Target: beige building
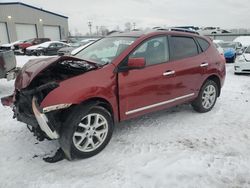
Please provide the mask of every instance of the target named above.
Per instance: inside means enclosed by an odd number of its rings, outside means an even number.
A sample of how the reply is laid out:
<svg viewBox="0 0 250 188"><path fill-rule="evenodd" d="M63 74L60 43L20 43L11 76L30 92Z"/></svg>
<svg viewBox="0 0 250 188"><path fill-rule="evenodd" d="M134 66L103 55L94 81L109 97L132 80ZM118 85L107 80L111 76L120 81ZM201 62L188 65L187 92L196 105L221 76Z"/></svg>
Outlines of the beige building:
<svg viewBox="0 0 250 188"><path fill-rule="evenodd" d="M12 3L0 3L0 44L12 42L19 40L25 40L38 37L41 38L45 37L54 40L60 40L68 38L68 17L58 14L39 8L32 6L19 2L14 2Z"/></svg>

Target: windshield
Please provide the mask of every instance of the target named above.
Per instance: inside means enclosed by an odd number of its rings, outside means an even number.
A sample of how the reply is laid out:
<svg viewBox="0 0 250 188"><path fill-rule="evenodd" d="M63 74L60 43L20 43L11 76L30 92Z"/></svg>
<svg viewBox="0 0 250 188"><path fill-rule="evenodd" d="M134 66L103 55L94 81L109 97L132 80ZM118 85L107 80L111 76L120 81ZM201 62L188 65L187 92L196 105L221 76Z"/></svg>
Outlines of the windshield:
<svg viewBox="0 0 250 188"><path fill-rule="evenodd" d="M30 43L35 39L29 39L27 40L23 41L26 43Z"/></svg>
<svg viewBox="0 0 250 188"><path fill-rule="evenodd" d="M224 49L230 48L234 48L235 49L236 48L236 44L234 43L219 43L220 46Z"/></svg>
<svg viewBox="0 0 250 188"><path fill-rule="evenodd" d="M108 37L100 40L94 43L88 47L84 49L75 55L75 57L85 60L97 63L103 65L109 63L110 63L126 49L137 39L133 37Z"/></svg>

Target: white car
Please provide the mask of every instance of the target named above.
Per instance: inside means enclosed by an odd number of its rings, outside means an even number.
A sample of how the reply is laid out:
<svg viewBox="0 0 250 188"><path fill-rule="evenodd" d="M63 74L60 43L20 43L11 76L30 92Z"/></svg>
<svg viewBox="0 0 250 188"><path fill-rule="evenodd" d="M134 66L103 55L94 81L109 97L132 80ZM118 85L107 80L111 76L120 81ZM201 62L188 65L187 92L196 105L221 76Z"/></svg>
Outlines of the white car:
<svg viewBox="0 0 250 188"><path fill-rule="evenodd" d="M222 47L217 43L214 42L214 44L216 47L216 48L220 54L220 55L224 56L224 51Z"/></svg>
<svg viewBox="0 0 250 188"><path fill-rule="evenodd" d="M201 35L205 35L218 34L222 34L223 33L223 29L222 31L219 27L204 27L206 28L202 28L202 29L198 31Z"/></svg>
<svg viewBox="0 0 250 188"><path fill-rule="evenodd" d="M234 73L236 74L245 73L249 73L250 75L250 46L248 46L242 55L241 55L237 57L236 62L234 66Z"/></svg>
<svg viewBox="0 0 250 188"><path fill-rule="evenodd" d="M223 43L225 41L216 39L212 41L217 44L219 43Z"/></svg>
<svg viewBox="0 0 250 188"><path fill-rule="evenodd" d="M234 42L238 42L242 44L242 46L246 48L246 47L250 46L250 36L240 36L236 38L235 37Z"/></svg>
<svg viewBox="0 0 250 188"><path fill-rule="evenodd" d="M65 43L57 41L47 41L49 42L44 42L44 43L28 47L27 49L26 47L26 55L38 55L36 56L45 55L57 55L58 50L64 47L68 47L69 45Z"/></svg>
<svg viewBox="0 0 250 188"><path fill-rule="evenodd" d="M14 50L14 45L24 42L24 40L20 40L10 43L6 44L2 44L0 47L0 50L6 51L10 50Z"/></svg>

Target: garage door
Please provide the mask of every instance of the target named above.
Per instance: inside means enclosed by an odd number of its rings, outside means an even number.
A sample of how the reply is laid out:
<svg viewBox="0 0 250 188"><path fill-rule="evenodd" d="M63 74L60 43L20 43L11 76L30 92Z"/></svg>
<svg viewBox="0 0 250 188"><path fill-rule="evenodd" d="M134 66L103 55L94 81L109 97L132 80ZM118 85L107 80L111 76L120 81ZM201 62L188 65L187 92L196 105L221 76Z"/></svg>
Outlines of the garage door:
<svg viewBox="0 0 250 188"><path fill-rule="evenodd" d="M61 39L60 34L60 30L59 26L43 26L44 32L44 37L46 38L50 38L51 40L55 40L59 41Z"/></svg>
<svg viewBox="0 0 250 188"><path fill-rule="evenodd" d="M36 26L31 24L16 24L16 30L17 36L17 40L24 40L33 38L37 38L37 35Z"/></svg>
<svg viewBox="0 0 250 188"><path fill-rule="evenodd" d="M0 23L0 44L4 44L9 42L8 37L7 29L6 24L7 23Z"/></svg>

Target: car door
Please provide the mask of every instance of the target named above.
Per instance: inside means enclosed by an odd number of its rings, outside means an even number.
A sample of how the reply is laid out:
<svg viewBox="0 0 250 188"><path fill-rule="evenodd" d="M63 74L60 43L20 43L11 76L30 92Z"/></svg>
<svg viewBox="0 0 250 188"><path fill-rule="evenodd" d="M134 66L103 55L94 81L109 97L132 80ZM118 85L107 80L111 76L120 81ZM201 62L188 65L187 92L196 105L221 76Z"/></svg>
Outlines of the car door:
<svg viewBox="0 0 250 188"><path fill-rule="evenodd" d="M64 44L60 43L56 43L56 47L54 52L53 55L56 55L59 49L63 48L64 46L65 48Z"/></svg>
<svg viewBox="0 0 250 188"><path fill-rule="evenodd" d="M56 51L57 53L57 48L56 43L51 43L47 49L47 54L50 55L54 55L55 53Z"/></svg>
<svg viewBox="0 0 250 188"><path fill-rule="evenodd" d="M143 43L138 47L129 55L127 59L132 58L144 58L146 62L146 66L142 69L136 70L131 70L124 72L118 73L119 99L120 114L120 118L123 120L127 119L150 112L161 109L172 104L170 102L174 102L175 94L176 82L174 70L174 64L169 62L169 49L167 40L167 36L158 36L160 37L155 37L148 40Z"/></svg>
<svg viewBox="0 0 250 188"><path fill-rule="evenodd" d="M175 73L176 83L179 87L175 91L176 96L181 96L184 94L188 94L192 95L197 96L201 85L203 81L203 76L205 73L208 66L208 60L205 52L203 52L198 43L193 37L189 36L175 35L177 36L171 35L173 36L169 36L170 48L170 63L175 65L174 68Z"/></svg>

